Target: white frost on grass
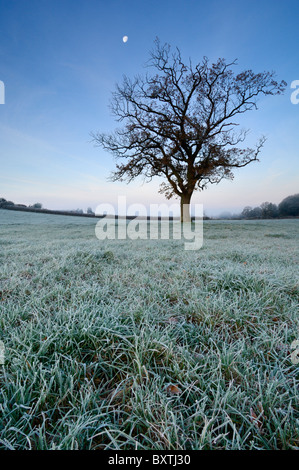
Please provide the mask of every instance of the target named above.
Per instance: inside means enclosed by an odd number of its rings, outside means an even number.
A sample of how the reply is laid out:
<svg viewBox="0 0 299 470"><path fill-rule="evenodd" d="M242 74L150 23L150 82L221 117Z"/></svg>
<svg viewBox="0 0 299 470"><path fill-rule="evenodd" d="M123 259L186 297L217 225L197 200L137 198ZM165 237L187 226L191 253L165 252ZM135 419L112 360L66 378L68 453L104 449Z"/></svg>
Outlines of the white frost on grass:
<svg viewBox="0 0 299 470"><path fill-rule="evenodd" d="M205 221L204 226L204 244L201 250L188 252L183 249L183 240L97 240L94 232L95 220L85 218L26 213L0 210L0 339L5 345L5 364L0 366L0 402L1 410L0 449L106 449L120 450L241 449L298 449L298 365L291 361L291 344L298 339L298 220L256 221ZM165 391L169 383L179 389L181 394L170 394Z"/></svg>

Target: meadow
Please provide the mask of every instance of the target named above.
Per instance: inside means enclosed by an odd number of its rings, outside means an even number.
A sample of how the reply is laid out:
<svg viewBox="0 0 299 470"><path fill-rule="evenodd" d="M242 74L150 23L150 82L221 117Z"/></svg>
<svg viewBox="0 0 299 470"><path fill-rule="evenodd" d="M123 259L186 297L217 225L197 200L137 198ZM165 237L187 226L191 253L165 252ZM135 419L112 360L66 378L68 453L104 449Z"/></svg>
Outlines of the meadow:
<svg viewBox="0 0 299 470"><path fill-rule="evenodd" d="M298 260L299 220L223 221L204 221L204 244L199 251L186 251L182 240L98 240L95 235L95 219L17 212L0 209L0 338L5 348L5 362L0 367L0 448L20 450L73 449L102 450L212 450L299 449L299 417L298 400L299 366L291 360L291 343L299 338L298 305Z"/></svg>

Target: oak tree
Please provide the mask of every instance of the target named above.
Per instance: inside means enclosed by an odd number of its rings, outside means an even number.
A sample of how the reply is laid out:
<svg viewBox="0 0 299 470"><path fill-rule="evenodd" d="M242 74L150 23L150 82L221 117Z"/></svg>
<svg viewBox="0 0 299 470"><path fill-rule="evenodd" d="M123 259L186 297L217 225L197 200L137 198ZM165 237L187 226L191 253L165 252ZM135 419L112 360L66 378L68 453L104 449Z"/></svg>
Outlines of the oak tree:
<svg viewBox="0 0 299 470"><path fill-rule="evenodd" d="M237 116L256 108L259 95L277 95L283 92L286 85L285 81L277 82L273 72L254 73L251 69L235 74L232 68L236 65L236 61L229 63L221 58L211 65L206 57L194 67L191 62L185 64L177 47L173 52L168 44L161 45L157 38L148 63L153 72L131 79L124 75L122 83L117 85L111 101L112 111L117 120L123 123L123 127L117 129L111 134L97 132L92 134L95 143L112 153L116 158L116 168L111 177L113 181L131 181L142 174L148 182L155 176L165 178L160 190L168 199L174 196L179 197L181 202L181 221L190 221L190 201L194 190L203 190L209 184L219 183L223 178L233 179L233 169L244 167L257 159L265 140L262 136L254 148L239 147L248 135L246 130L237 130Z"/></svg>

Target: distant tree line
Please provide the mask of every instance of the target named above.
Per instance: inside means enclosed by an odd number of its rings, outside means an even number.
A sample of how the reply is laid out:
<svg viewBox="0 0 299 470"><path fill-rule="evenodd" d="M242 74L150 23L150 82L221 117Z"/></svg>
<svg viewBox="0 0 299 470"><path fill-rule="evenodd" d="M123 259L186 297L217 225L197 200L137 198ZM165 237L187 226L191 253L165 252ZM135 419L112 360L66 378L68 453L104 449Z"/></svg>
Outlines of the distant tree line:
<svg viewBox="0 0 299 470"><path fill-rule="evenodd" d="M31 212L37 212L50 214L65 215L70 215L90 217L94 217L96 215L89 206L86 213L81 209L71 210L70 211L51 210L43 208L42 203L35 203L31 205L27 206L23 204L17 204L11 201L7 200L3 198L0 198L0 208L4 209L24 211Z"/></svg>
<svg viewBox="0 0 299 470"><path fill-rule="evenodd" d="M241 218L252 219L271 219L285 217L299 217L299 194L295 194L285 198L277 205L270 202L264 202L259 206L253 208L247 205L243 210L241 214Z"/></svg>
<svg viewBox="0 0 299 470"><path fill-rule="evenodd" d="M6 199L2 198L0 198L0 208L4 208L17 207L35 209L42 209L42 204L38 202L32 205L27 206L23 204L15 204L15 203L11 201L7 201Z"/></svg>
<svg viewBox="0 0 299 470"><path fill-rule="evenodd" d="M241 216L242 218L251 219L266 219L279 218L279 210L277 205L272 203L267 202L263 202L260 206L252 208L253 207L247 206L242 210Z"/></svg>
<svg viewBox="0 0 299 470"><path fill-rule="evenodd" d="M270 202L264 202L259 206L254 207L248 206L244 207L244 208L240 214L231 214L230 212L226 211L222 213L217 217L220 219L270 219L292 217L299 217L299 194L295 194L287 197L284 199L277 205Z"/></svg>
<svg viewBox="0 0 299 470"><path fill-rule="evenodd" d="M270 202L265 202L257 207L246 206L241 213L232 215L231 213L227 212L222 213L218 218L223 219L271 219L289 217L299 217L299 192L298 194L292 195L285 198L277 205ZM87 209L87 213L84 213L82 209L79 209L67 211L54 211L42 208L42 204L38 203L28 206L21 204L16 204L3 198L0 198L0 208L4 209L19 210L34 212L39 212L66 215L96 216L90 207ZM205 221L210 217L204 216Z"/></svg>

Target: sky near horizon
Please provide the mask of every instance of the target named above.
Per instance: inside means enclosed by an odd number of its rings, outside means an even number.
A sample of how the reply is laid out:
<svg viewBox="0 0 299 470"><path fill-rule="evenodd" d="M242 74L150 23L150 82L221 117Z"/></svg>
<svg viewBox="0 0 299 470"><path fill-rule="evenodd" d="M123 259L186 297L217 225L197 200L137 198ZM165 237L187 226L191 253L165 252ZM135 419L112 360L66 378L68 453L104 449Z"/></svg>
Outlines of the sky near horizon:
<svg viewBox="0 0 299 470"><path fill-rule="evenodd" d="M111 114L109 104L116 83L121 82L123 74L131 77L145 72L144 65L148 59L156 37L180 49L184 60L199 63L205 55L212 61L222 57L229 61L238 60L237 70L252 69L255 73L275 70L278 80L284 80L288 83L284 95L260 98L257 111L251 111L242 117L242 127L250 129L246 147L254 144L263 134L268 138L258 161L236 171L234 181L224 180L202 192L193 193L192 203L202 203L206 215L216 215L226 211L237 213L245 206L256 206L266 201L278 203L285 197L299 192L298 164L299 105L290 102L297 90L291 88L291 83L299 78L299 0L254 0L250 2L242 0L155 0L147 1L125 0L0 0L0 80L5 84L5 104L0 104L0 196L18 203L30 204L40 202L48 209L94 209L101 203L111 203L117 207L117 195L126 196L128 205L133 203L150 204L168 202L158 192L160 178L144 184L142 178L130 184L109 182L108 178L115 165L114 157L92 143L90 133L98 131L111 132L119 125ZM174 198L169 204L179 202Z"/></svg>

